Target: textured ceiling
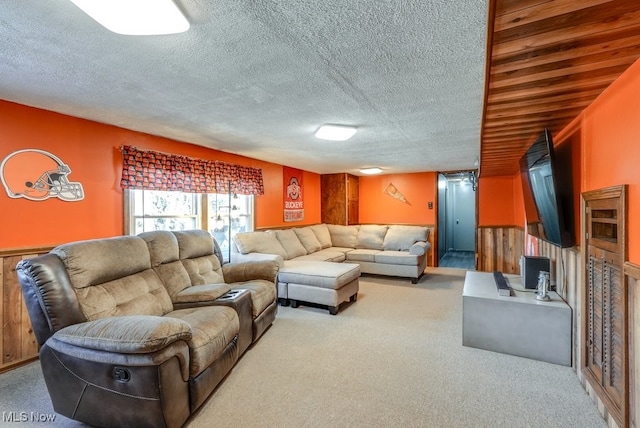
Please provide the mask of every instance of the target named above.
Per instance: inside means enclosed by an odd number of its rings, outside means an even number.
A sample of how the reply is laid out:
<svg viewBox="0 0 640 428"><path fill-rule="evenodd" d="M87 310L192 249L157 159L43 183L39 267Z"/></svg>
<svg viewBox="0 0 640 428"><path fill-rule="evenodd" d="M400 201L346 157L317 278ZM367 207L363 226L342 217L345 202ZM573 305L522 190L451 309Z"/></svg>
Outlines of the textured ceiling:
<svg viewBox="0 0 640 428"><path fill-rule="evenodd" d="M113 34L99 25L67 0L24 0L3 2L0 13L0 98L15 102L320 173L356 172L361 167L379 166L388 173L472 169L480 151L480 131L483 105L488 6L486 0L444 1L406 0L239 1L175 0L192 24L188 32L176 35L132 37ZM360 131L348 142L318 141L312 134L324 123L356 125Z"/></svg>

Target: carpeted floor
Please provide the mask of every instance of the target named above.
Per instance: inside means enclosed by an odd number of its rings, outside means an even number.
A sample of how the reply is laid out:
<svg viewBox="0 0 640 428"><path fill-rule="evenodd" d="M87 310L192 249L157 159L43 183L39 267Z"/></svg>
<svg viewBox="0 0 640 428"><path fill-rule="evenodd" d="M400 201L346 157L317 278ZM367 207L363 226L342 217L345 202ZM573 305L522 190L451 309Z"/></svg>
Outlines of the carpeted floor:
<svg viewBox="0 0 640 428"><path fill-rule="evenodd" d="M241 359L227 378L187 424L188 428L221 427L527 427L605 427L605 424L571 368L461 346L461 297L465 271L457 269L434 268L415 286L409 280L370 276L362 276L358 302L343 305L338 316L332 316L324 309L302 306L298 308L280 307L276 322ZM38 364L34 364L0 375L0 409L4 412L34 412L42 414L52 413ZM33 426L83 426L58 415L52 424L32 423Z"/></svg>

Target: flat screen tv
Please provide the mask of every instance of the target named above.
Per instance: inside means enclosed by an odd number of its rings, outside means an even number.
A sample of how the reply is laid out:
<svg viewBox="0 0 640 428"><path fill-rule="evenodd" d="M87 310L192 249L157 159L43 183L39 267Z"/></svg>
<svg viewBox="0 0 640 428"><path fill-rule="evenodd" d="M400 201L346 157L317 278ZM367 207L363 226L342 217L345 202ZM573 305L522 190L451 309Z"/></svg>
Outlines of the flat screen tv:
<svg viewBox="0 0 640 428"><path fill-rule="evenodd" d="M571 171L571 164L570 159L563 159L563 162L559 162L554 151L552 136L546 128L534 142L520 160L520 167L528 234L563 248L573 246L575 242L573 220L573 206Z"/></svg>

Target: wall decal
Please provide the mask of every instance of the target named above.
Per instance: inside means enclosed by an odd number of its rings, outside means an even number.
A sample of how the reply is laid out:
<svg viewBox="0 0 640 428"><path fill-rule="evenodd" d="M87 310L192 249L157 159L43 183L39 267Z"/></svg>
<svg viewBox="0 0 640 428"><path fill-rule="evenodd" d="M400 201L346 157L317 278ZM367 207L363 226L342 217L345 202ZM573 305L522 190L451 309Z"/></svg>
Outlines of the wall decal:
<svg viewBox="0 0 640 428"><path fill-rule="evenodd" d="M389 183L389 184L384 191L384 193L406 204L411 205L401 192L391 183Z"/></svg>
<svg viewBox="0 0 640 428"><path fill-rule="evenodd" d="M79 201L85 198L82 183L69 181L67 176L71 173L71 169L61 159L49 152L37 149L25 149L16 151L6 156L0 165L0 177L9 198L23 198L34 201L40 201L52 198L58 198L64 201Z"/></svg>
<svg viewBox="0 0 640 428"><path fill-rule="evenodd" d="M302 221L304 217L303 188L302 176L303 171L284 166L283 171L284 199L284 221L287 222Z"/></svg>

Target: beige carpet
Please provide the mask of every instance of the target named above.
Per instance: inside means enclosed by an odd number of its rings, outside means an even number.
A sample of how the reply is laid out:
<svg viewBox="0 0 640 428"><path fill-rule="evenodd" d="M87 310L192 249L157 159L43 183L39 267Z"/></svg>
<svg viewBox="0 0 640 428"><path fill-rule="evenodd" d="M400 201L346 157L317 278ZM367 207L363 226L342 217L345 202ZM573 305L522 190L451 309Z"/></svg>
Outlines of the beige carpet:
<svg viewBox="0 0 640 428"><path fill-rule="evenodd" d="M521 427L602 427L606 426L571 368L461 346L461 299L464 270L432 269L416 286L408 280L369 276L362 276L358 302L343 305L338 316L331 316L325 309L303 306L298 308L280 307L275 323L241 359L227 378L187 424L188 428L221 427ZM4 411L52 412L37 363L0 375L0 408ZM51 426L81 426L59 415Z"/></svg>

